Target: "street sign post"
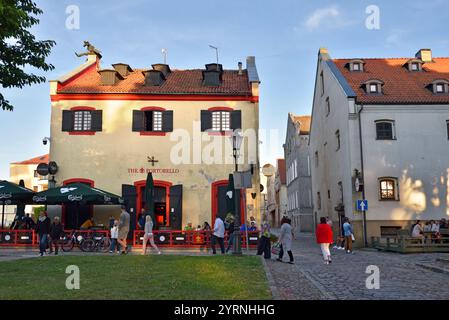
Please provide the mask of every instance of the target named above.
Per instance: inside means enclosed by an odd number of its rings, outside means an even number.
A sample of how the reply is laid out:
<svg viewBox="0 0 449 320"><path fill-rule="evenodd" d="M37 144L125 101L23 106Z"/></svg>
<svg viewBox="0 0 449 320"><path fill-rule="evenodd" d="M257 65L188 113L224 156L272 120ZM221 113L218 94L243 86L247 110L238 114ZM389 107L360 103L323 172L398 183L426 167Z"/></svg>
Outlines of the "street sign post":
<svg viewBox="0 0 449 320"><path fill-rule="evenodd" d="M357 200L356 205L357 210L360 211L367 211L368 209L368 200Z"/></svg>

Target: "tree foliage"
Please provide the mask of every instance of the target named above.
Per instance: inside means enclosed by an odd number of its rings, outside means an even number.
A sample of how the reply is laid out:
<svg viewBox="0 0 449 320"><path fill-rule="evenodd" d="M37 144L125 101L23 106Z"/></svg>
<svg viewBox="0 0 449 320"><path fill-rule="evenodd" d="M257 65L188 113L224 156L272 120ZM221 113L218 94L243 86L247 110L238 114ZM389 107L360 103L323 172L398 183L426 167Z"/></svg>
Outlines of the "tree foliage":
<svg viewBox="0 0 449 320"><path fill-rule="evenodd" d="M51 48L56 44L51 40L38 41L29 29L40 22L36 17L44 12L31 0L0 0L0 85L4 88L21 88L27 85L38 84L46 81L45 77L24 70L26 69L34 69L46 71L53 70L54 66L45 62L45 60L51 52ZM0 109L13 111L13 107L0 92Z"/></svg>

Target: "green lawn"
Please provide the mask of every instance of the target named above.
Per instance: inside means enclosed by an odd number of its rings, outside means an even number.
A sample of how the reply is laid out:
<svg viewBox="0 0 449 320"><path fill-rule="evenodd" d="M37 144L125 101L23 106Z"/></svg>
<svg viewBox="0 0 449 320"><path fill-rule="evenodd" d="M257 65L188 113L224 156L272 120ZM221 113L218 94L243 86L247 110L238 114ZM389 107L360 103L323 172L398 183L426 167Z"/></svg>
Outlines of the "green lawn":
<svg viewBox="0 0 449 320"><path fill-rule="evenodd" d="M260 257L250 256L235 257L235 256L130 256L67 256L35 258L14 261L0 262L0 300L9 299L271 299L270 293ZM67 276L65 272L67 265L77 265L80 269L80 290L68 290L65 286Z"/></svg>

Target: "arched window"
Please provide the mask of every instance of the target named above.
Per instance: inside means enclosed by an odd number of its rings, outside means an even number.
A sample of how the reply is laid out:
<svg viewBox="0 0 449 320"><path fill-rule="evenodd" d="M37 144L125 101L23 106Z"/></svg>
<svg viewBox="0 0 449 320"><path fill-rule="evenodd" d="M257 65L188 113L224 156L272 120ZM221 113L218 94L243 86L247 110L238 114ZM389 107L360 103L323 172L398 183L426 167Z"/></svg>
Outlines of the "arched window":
<svg viewBox="0 0 449 320"><path fill-rule="evenodd" d="M395 132L395 122L392 120L377 120L376 122L375 120L376 130L376 139L379 140L394 140L396 139Z"/></svg>
<svg viewBox="0 0 449 320"><path fill-rule="evenodd" d="M390 177L383 177L379 178L379 199L382 200L398 200L397 179L398 178Z"/></svg>

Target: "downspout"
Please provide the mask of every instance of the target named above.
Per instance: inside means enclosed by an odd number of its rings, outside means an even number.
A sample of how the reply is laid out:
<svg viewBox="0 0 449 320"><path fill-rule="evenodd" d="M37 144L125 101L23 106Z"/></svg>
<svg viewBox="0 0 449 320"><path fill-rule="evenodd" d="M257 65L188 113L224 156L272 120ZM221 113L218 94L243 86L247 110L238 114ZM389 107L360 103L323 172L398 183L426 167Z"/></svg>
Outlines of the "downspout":
<svg viewBox="0 0 449 320"><path fill-rule="evenodd" d="M362 200L365 200L365 188L366 186L364 176L364 163L363 146L362 135L361 114L364 108L363 104L362 104L358 112L359 135L360 147L361 170L361 177L363 182L362 195ZM367 247L368 245L367 237L366 218L366 211L362 211L362 220L363 236L364 246Z"/></svg>

